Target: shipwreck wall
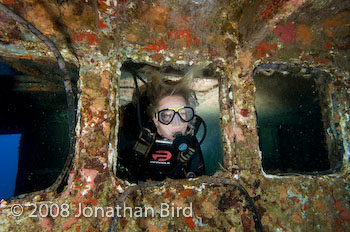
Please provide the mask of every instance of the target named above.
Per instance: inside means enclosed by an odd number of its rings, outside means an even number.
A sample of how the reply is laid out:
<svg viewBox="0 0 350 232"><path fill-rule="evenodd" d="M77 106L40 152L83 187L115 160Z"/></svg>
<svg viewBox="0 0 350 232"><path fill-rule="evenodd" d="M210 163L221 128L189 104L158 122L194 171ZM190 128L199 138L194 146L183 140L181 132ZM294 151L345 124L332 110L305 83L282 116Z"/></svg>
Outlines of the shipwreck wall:
<svg viewBox="0 0 350 232"><path fill-rule="evenodd" d="M264 231L347 231L350 226L349 171L349 90L349 37L350 1L289 0L247 1L156 0L152 1L105 0L91 1L41 1L25 0L21 1L3 0L1 2L23 17L56 43L66 61L79 70L78 101L75 154L67 185L61 193L46 191L1 201L0 231L107 231L113 221L110 215L96 215L88 217L79 214L79 208L113 207L117 201L133 208L149 206L160 212L162 202L174 207L192 207L194 213L190 217L178 216L148 216L120 217L117 224L118 231L258 231L256 212L259 216ZM219 100L220 104L224 168L210 177L201 177L195 180L166 180L162 182L135 186L114 177L117 150L118 117L120 66L128 59L157 66L168 65L176 67L199 64L211 67L220 84ZM303 75L310 75L314 69L321 75L328 75L331 80L327 87L332 95L332 112L330 121L335 122L339 152L342 156L342 167L333 173L318 175L293 174L281 176L267 174L263 172L254 103L255 94L254 73L259 69ZM22 72L30 72L30 68L26 69L25 61L29 60L41 64L43 70L49 68L45 64L53 61L54 57L47 47L26 29L1 12L0 51L1 60ZM38 214L33 203L38 205L57 203L62 214L32 217ZM254 202L255 211L244 193L235 183L240 183L247 191ZM23 208L22 216L14 216L12 211L16 203Z"/></svg>

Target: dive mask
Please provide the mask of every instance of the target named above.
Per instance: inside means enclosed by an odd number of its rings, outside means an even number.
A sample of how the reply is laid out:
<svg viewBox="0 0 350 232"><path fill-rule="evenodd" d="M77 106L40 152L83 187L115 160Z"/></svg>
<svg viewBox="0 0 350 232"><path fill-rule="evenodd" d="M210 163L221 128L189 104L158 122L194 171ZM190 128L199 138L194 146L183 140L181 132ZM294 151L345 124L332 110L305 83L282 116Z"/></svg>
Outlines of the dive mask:
<svg viewBox="0 0 350 232"><path fill-rule="evenodd" d="M155 115L156 119L163 124L168 125L172 122L176 114L179 116L182 121L187 122L191 121L194 117L194 112L193 108L185 106L180 106L182 107L174 108L167 108L160 111Z"/></svg>

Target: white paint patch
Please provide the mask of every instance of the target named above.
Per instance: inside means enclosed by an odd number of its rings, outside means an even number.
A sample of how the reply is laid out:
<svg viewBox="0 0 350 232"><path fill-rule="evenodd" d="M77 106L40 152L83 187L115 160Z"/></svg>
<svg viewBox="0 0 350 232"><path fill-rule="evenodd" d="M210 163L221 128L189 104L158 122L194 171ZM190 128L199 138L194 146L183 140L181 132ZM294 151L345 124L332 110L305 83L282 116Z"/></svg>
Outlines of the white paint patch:
<svg viewBox="0 0 350 232"><path fill-rule="evenodd" d="M347 139L348 135L346 130L347 126L348 121L349 123L349 118L350 118L348 113L345 113L344 117L341 113L341 115L342 119L340 125L341 125L341 129L343 137L344 156L344 163L348 163L350 158L350 149L349 147L350 145Z"/></svg>
<svg viewBox="0 0 350 232"><path fill-rule="evenodd" d="M183 185L184 189L190 189L195 190L199 192L203 191L206 187L207 186L203 183L198 187L190 185ZM197 178L192 178L195 179Z"/></svg>
<svg viewBox="0 0 350 232"><path fill-rule="evenodd" d="M287 190L288 196L289 198L296 197L300 202L300 204L305 205L306 203L307 201L308 203L308 198L307 194L303 199L302 194L296 194L292 191L292 187L290 187L288 191ZM305 219L306 215L305 217L305 212L303 211L302 210L301 214L304 219Z"/></svg>
<svg viewBox="0 0 350 232"><path fill-rule="evenodd" d="M186 61L182 60L178 60L177 59L176 64L179 64L186 65Z"/></svg>
<svg viewBox="0 0 350 232"><path fill-rule="evenodd" d="M154 190L154 193L159 195L165 192L166 191L164 186L162 186L159 188Z"/></svg>
<svg viewBox="0 0 350 232"><path fill-rule="evenodd" d="M119 184L117 188L117 189L119 193L123 193L124 191L124 190Z"/></svg>

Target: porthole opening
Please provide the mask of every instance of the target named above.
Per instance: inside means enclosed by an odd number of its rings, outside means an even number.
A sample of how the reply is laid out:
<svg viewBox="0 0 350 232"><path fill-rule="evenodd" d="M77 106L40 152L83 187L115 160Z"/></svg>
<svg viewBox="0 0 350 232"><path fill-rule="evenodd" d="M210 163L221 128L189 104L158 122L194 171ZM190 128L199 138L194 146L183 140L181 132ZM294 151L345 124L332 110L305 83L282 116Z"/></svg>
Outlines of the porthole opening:
<svg viewBox="0 0 350 232"><path fill-rule="evenodd" d="M201 77L195 77L191 87L194 91L199 105L195 109L195 114L204 120L205 124L200 125L196 134L197 141L200 142L204 135L205 138L200 146L203 155L206 175L211 175L219 169L223 162L222 154L221 133L219 123L220 114L218 96L218 79L213 76L213 72L209 69L203 69ZM129 123L123 123L126 115L124 112L126 107L131 104L132 99L136 92L134 77L132 73L133 71L140 77L137 81L138 86L141 90L147 82L147 78L141 70L146 66L150 67L160 73L165 80L177 81L191 69L191 66L177 67L166 66L160 67L155 67L148 64L126 61L121 68L121 76L119 83L120 119L120 123L118 139L118 159L117 176L124 179L130 179L122 173L129 171L124 165L120 165L120 160L124 158L120 153L127 142L132 147L137 142L133 141L138 138L137 117L137 112L128 115ZM125 139L123 134L127 127L125 124L132 125L133 128L126 129L137 134L133 139ZM140 98L141 112L142 117L147 119L146 121L150 119L145 112L144 106L148 104L147 100ZM148 155L151 156L152 148ZM159 156L165 154L159 154ZM142 175L143 169L140 175Z"/></svg>
<svg viewBox="0 0 350 232"><path fill-rule="evenodd" d="M0 95L2 100L0 106L0 143L8 141L1 149L2 163L5 167L12 165L16 166L16 172L6 172L9 177L12 181L9 185L1 187L1 197L6 198L47 188L53 184L61 172L66 160L69 150L69 134L66 96L63 84L56 72L58 71L57 62L49 63L47 67L37 70L38 63L24 61L23 69L29 68L26 73L20 72L6 63L1 62L0 79L1 83L0 88ZM70 69L77 81L77 71ZM76 84L73 83L74 88L76 92ZM17 65L23 61L17 61Z"/></svg>
<svg viewBox="0 0 350 232"><path fill-rule="evenodd" d="M257 120L259 140L259 146L262 153L262 163L264 171L271 174L287 173L308 173L313 174L330 172L337 165L331 160L339 160L339 153L333 149L334 145L331 140L326 137L331 135L325 133L325 129L330 124L329 119L329 111L325 102L329 102L329 94L326 94L327 88L327 84L318 79L313 75L306 75L307 77L291 72L281 72L271 69L266 70L263 69L255 71L254 80L256 88L255 105L257 116Z"/></svg>

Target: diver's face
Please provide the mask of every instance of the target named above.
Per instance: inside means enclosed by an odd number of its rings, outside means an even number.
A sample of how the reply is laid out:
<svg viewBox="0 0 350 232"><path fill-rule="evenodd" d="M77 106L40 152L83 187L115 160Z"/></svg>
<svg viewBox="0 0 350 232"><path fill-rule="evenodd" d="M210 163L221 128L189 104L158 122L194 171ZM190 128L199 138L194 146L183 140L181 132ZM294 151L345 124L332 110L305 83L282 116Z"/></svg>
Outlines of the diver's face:
<svg viewBox="0 0 350 232"><path fill-rule="evenodd" d="M187 129L188 123L189 122L184 122L177 113L174 117L170 124L166 125L158 121L154 115L153 118L153 122L155 123L157 130L158 134L172 141L175 139L174 135L179 132L184 135ZM187 105L185 99L181 96L166 96L160 100L157 108L157 112L169 108L176 108L180 107L185 106Z"/></svg>

